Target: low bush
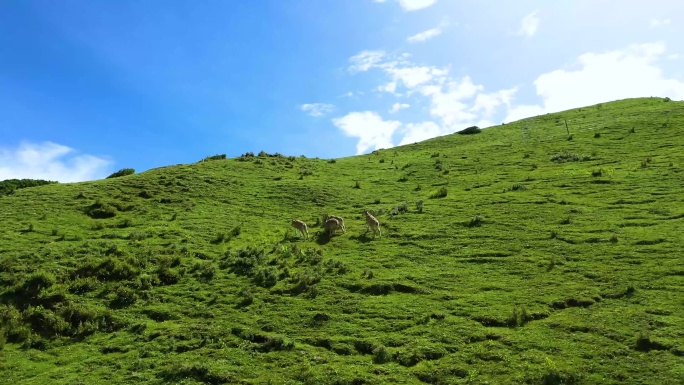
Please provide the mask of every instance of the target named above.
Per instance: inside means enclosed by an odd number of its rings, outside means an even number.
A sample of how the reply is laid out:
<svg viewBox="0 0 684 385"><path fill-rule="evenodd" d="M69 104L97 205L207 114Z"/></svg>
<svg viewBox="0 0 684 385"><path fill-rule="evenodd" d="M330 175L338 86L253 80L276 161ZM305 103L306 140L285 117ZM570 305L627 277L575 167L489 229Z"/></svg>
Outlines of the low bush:
<svg viewBox="0 0 684 385"><path fill-rule="evenodd" d="M199 161L202 162L204 162L216 160L222 160L226 159L226 154L217 154L219 155L208 156Z"/></svg>
<svg viewBox="0 0 684 385"><path fill-rule="evenodd" d="M461 135L466 135L477 134L481 133L482 129L481 129L476 126L472 126L463 130L456 132Z"/></svg>
<svg viewBox="0 0 684 385"><path fill-rule="evenodd" d="M7 180L0 181L0 196L11 195L14 191L19 189L40 186L42 185L59 183L55 181L40 180L36 179L9 179Z"/></svg>
<svg viewBox="0 0 684 385"><path fill-rule="evenodd" d="M123 168L125 169L120 169L120 170L113 173L106 178L114 178L126 176L131 175L135 173L135 170L132 168Z"/></svg>
<svg viewBox="0 0 684 385"><path fill-rule="evenodd" d="M437 190L433 191L430 196L430 198L434 199L446 197L448 192L447 188L446 187L442 187Z"/></svg>

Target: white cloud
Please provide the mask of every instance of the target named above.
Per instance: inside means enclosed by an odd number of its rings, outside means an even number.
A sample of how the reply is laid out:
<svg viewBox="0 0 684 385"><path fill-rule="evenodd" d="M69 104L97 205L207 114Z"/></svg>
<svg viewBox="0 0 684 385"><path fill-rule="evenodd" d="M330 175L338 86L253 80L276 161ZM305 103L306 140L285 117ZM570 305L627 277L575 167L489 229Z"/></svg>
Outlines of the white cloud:
<svg viewBox="0 0 684 385"><path fill-rule="evenodd" d="M540 20L538 16L539 11L536 10L525 16L522 20L521 25L518 31L518 34L528 37L532 37L537 31Z"/></svg>
<svg viewBox="0 0 684 385"><path fill-rule="evenodd" d="M104 178L107 174L107 169L112 163L102 158L86 154L80 155L75 155L75 150L66 146L50 142L37 143L23 142L16 148L0 148L0 180L11 179L42 179L63 182L78 182Z"/></svg>
<svg viewBox="0 0 684 385"><path fill-rule="evenodd" d="M389 113L395 113L401 110L402 109L410 108L410 105L405 103L394 103L392 107L389 111Z"/></svg>
<svg viewBox="0 0 684 385"><path fill-rule="evenodd" d="M396 130L401 126L401 122L397 121L384 121L381 116L374 112L368 111L363 112L352 112L342 117L333 119L333 124L344 132L347 136L359 138L357 145L357 154L361 154L372 148L376 149L393 147L392 141L392 137Z"/></svg>
<svg viewBox="0 0 684 385"><path fill-rule="evenodd" d="M335 107L334 105L322 103L314 103L310 104L302 104L300 107L301 110L308 113L310 116L317 117L321 117L334 111Z"/></svg>
<svg viewBox="0 0 684 385"><path fill-rule="evenodd" d="M472 98L479 92L483 90L483 86L473 84L469 76L465 76L461 81L451 81L442 89L431 88L427 91L423 90L423 94L431 97L431 107L430 111L431 115L440 118L443 124L447 126L469 122L477 118L477 114L470 111L470 106L466 101Z"/></svg>
<svg viewBox="0 0 684 385"><path fill-rule="evenodd" d="M449 26L449 22L447 18L444 18L436 27L416 34L408 37L407 40L410 43L418 43L426 41L442 34L445 28Z"/></svg>
<svg viewBox="0 0 684 385"><path fill-rule="evenodd" d="M404 85L406 87L410 89L429 82L436 78L442 78L447 75L448 71L447 69L440 69L435 67L419 66L413 66L415 67L389 68L386 71L394 77L395 81L401 81Z"/></svg>
<svg viewBox="0 0 684 385"><path fill-rule="evenodd" d="M401 7L406 11L415 11L429 7L435 4L438 0L397 0ZM373 2L378 3L385 3L387 0L373 0Z"/></svg>
<svg viewBox="0 0 684 385"><path fill-rule="evenodd" d="M386 54L384 51L371 51L367 50L361 52L358 54L349 58L350 65L349 70L352 73L368 71L370 69L377 66L381 61L385 58Z"/></svg>
<svg viewBox="0 0 684 385"><path fill-rule="evenodd" d="M575 70L562 69L543 74L534 81L536 92L542 99L541 105L521 105L512 108L504 121L508 122L529 116L560 111L614 100L637 97L653 96L668 97L678 100L684 99L684 82L672 78L666 79L656 62L665 55L666 47L663 42L631 45L626 48L602 53L586 53L578 57L579 68Z"/></svg>
<svg viewBox="0 0 684 385"><path fill-rule="evenodd" d="M410 144L439 136L447 134L449 132L435 123L430 121L414 124L407 124L402 130L404 135L399 144L400 145Z"/></svg>
<svg viewBox="0 0 684 385"><path fill-rule="evenodd" d="M416 34L411 36L407 38L407 41L411 43L423 42L428 40L434 37L439 36L443 32L441 28L437 27Z"/></svg>
<svg viewBox="0 0 684 385"><path fill-rule="evenodd" d="M395 56L367 54L374 51L365 51L349 60L355 63L363 63L362 70L379 69L392 80L377 87L376 90L385 91L398 96L397 90L402 87L407 90L406 95L410 97L426 98L429 104L430 116L436 120L404 124L397 121L390 125L373 112L353 113L341 120L334 121L335 125L344 130L348 135L360 138L357 149L360 153L381 141L383 149L392 146L392 134L401 126L400 132L403 136L399 144L411 143L455 132L475 124L479 126L491 126L491 120L496 112L510 105L517 88L506 89L485 94L483 85L475 84L469 76L456 80L449 76L449 68L439 68L432 66L416 65L407 61L408 54ZM410 106L406 103L393 103L389 113L395 113ZM351 132L351 127L356 127L357 131ZM387 133L379 136L377 132Z"/></svg>
<svg viewBox="0 0 684 385"><path fill-rule="evenodd" d="M512 122L526 118L530 117L544 114L545 109L541 106L535 105L517 105L508 111L508 114L504 120L504 122Z"/></svg>
<svg viewBox="0 0 684 385"><path fill-rule="evenodd" d="M364 72L375 68L380 69L393 79L389 82L377 87L377 90L391 93L395 93L398 85L401 84L408 89L412 89L418 86L432 82L442 83L446 78L449 72L448 68L439 68L431 66L417 66L410 63L406 60L411 55L407 54L389 56L383 51L363 51L349 59L351 64L349 70L351 73Z"/></svg>
<svg viewBox="0 0 684 385"><path fill-rule="evenodd" d="M397 85L397 83L393 81L377 87L378 92L379 91L382 91L391 93L395 93Z"/></svg>
<svg viewBox="0 0 684 385"><path fill-rule="evenodd" d="M671 19L665 19L661 20L655 19L651 19L650 22L650 26L653 27L667 26L668 25L671 23Z"/></svg>
<svg viewBox="0 0 684 385"><path fill-rule="evenodd" d="M414 11L426 8L431 6L435 4L437 0L399 0L401 7L406 11Z"/></svg>
<svg viewBox="0 0 684 385"><path fill-rule="evenodd" d="M482 112L483 116L489 119L502 104L510 107L514 95L517 91L517 87L514 88L501 90L496 92L485 94L479 94L476 96L474 105L470 110L473 112Z"/></svg>

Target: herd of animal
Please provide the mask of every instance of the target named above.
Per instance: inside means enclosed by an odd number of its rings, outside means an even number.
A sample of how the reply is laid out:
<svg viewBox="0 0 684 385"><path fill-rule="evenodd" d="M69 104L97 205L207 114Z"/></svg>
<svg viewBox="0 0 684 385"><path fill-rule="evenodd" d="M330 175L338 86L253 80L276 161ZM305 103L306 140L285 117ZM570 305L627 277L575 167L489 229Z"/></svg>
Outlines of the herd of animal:
<svg viewBox="0 0 684 385"><path fill-rule="evenodd" d="M343 218L337 216L325 214L323 218L323 227L328 237L334 234L341 229L344 234L346 231ZM380 223L367 209L364 209L364 213L367 229L373 231L374 238L376 234L381 237ZM308 240L308 226L304 221L293 219L291 221L291 226L298 230L301 236Z"/></svg>

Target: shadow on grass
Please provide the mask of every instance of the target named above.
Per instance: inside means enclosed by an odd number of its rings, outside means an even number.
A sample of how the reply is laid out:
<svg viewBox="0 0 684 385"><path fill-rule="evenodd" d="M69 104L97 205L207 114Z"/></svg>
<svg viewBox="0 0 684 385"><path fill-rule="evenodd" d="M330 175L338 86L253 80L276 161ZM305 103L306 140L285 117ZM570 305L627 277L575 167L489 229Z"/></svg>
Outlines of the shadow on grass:
<svg viewBox="0 0 684 385"><path fill-rule="evenodd" d="M329 243L332 238L333 235L331 235L324 231L317 233L316 243L320 245L324 245L328 243Z"/></svg>
<svg viewBox="0 0 684 385"><path fill-rule="evenodd" d="M370 237L366 234L368 234L367 232L357 236L351 236L350 238L353 240L355 240L363 243L367 243L373 240L375 238Z"/></svg>

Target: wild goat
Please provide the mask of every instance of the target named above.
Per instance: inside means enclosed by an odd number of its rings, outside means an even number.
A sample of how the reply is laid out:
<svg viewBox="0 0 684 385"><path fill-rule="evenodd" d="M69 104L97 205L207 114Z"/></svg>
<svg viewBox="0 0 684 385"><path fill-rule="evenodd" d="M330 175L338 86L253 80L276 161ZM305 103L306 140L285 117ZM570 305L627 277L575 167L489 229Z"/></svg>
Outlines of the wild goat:
<svg viewBox="0 0 684 385"><path fill-rule="evenodd" d="M333 218L330 218L325 221L324 226L326 232L329 236L334 234L337 230L343 228L338 220Z"/></svg>
<svg viewBox="0 0 684 385"><path fill-rule="evenodd" d="M381 233L379 221L372 215L369 213L367 209L364 209L365 219L368 226L368 230L372 230L373 232L374 238L376 234L377 233L381 238Z"/></svg>
<svg viewBox="0 0 684 385"><path fill-rule="evenodd" d="M291 219L291 226L300 231L301 236L305 237L305 239L308 239L308 229L306 223L300 220Z"/></svg>
<svg viewBox="0 0 684 385"><path fill-rule="evenodd" d="M336 219L340 224L341 230L342 228L343 233L346 233L346 229L345 227L343 218L336 216L332 215L324 214L323 219L324 224L328 219Z"/></svg>

